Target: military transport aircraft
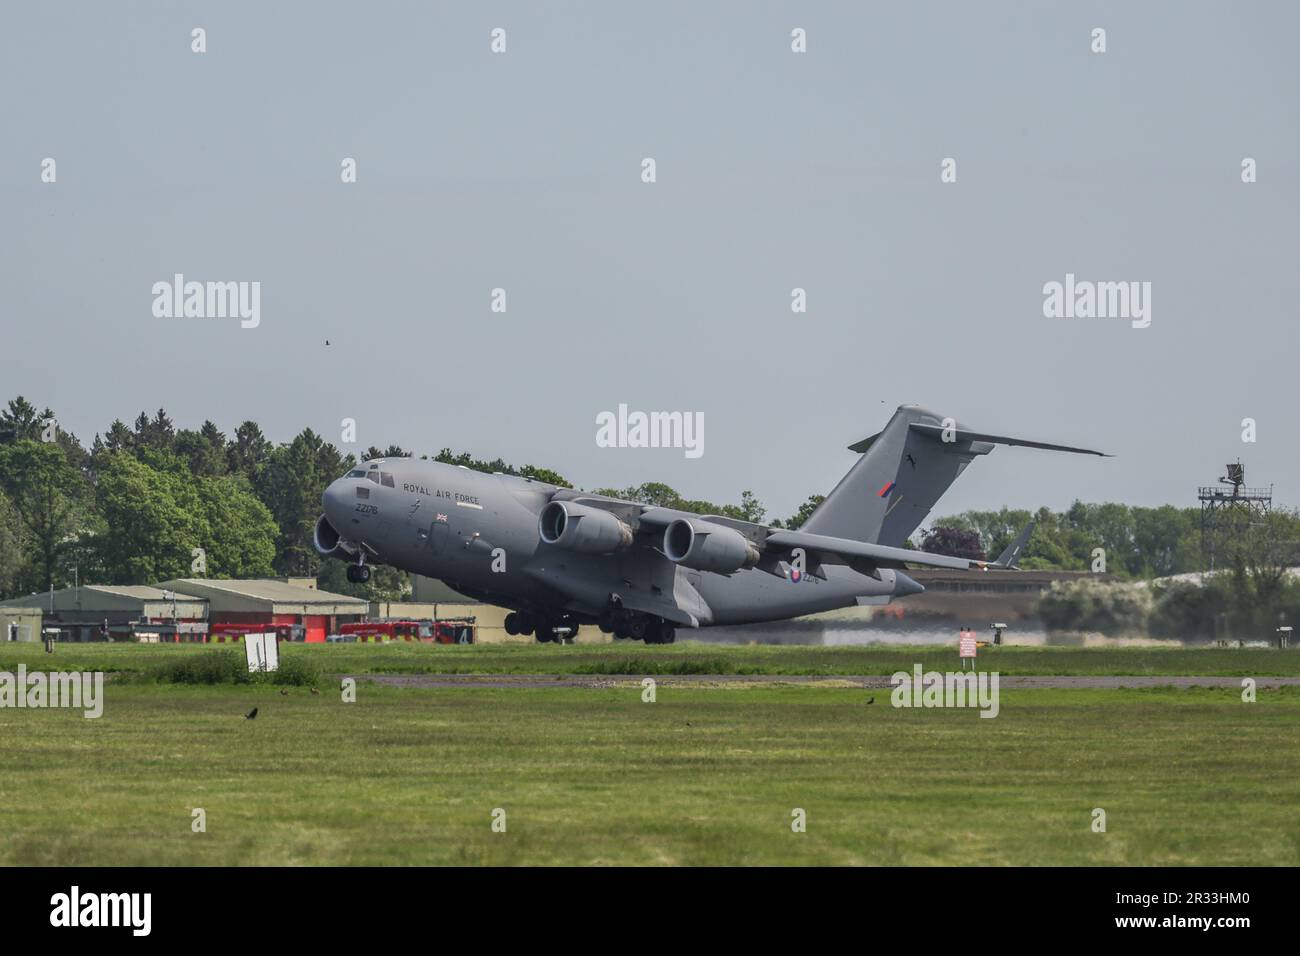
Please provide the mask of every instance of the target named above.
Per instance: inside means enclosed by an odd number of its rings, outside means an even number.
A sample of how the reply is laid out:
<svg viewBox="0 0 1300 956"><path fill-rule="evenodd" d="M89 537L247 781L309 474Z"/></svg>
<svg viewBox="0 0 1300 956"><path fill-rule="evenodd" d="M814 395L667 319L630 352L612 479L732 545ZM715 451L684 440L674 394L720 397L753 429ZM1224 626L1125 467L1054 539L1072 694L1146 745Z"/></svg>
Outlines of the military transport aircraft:
<svg viewBox="0 0 1300 956"><path fill-rule="evenodd" d="M433 461L388 458L364 462L326 488L313 542L321 554L350 562L349 581L368 581L371 564L381 563L441 580L460 593L511 610L505 620L506 631L553 643L575 634L579 624L594 623L619 638L671 644L677 629L779 620L853 605L878 604L925 589L903 571L909 565L955 569L1012 567L1028 535L1024 532L996 562L984 562L906 549L907 539L965 467L1000 444L1100 455L1096 451L980 433L917 406L903 405L882 431L849 447L862 456L799 530L785 530L721 516L696 514L557 487L528 478L484 473Z"/></svg>

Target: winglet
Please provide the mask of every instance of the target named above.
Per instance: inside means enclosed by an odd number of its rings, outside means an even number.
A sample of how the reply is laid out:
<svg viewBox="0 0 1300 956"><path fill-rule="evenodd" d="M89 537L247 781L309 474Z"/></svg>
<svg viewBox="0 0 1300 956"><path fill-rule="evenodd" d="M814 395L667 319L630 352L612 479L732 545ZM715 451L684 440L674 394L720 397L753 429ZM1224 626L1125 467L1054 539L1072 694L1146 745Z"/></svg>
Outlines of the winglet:
<svg viewBox="0 0 1300 956"><path fill-rule="evenodd" d="M1028 523L995 561L987 563L987 567L998 569L1018 569L1015 563L1033 532L1036 522L1036 517L1031 519Z"/></svg>

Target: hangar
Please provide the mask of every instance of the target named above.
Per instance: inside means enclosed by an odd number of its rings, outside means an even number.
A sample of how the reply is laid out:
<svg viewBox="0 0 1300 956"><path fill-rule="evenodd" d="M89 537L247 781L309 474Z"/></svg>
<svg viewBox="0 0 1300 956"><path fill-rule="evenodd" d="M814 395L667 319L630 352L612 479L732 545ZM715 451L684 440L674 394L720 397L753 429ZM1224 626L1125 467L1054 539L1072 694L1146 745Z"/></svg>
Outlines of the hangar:
<svg viewBox="0 0 1300 956"><path fill-rule="evenodd" d="M0 602L0 623L19 623L19 639L39 640L41 628L57 628L59 640L86 641L106 639L159 641L206 640L213 626L224 624L263 624L301 627L299 639L320 643L342 623L363 620L371 608L365 600L318 590L311 578L232 580L188 578L168 580L153 586L86 585L33 594ZM0 637L9 636L7 626Z"/></svg>
<svg viewBox="0 0 1300 956"><path fill-rule="evenodd" d="M101 640L106 638L172 640L178 635L207 634L208 604L204 599L183 591L147 586L82 585L43 593L36 593L0 602L0 614L19 609L34 611L43 617L43 627L58 629L60 640L82 641ZM39 625L34 635L25 639L39 640Z"/></svg>
<svg viewBox="0 0 1300 956"><path fill-rule="evenodd" d="M367 600L319 590L311 578L229 580L194 578L180 578L163 582L158 586L194 596L207 602L209 622L213 625L235 624L299 625L303 628L303 639L309 642L324 642L328 633L336 633L340 624L363 620L371 608Z"/></svg>

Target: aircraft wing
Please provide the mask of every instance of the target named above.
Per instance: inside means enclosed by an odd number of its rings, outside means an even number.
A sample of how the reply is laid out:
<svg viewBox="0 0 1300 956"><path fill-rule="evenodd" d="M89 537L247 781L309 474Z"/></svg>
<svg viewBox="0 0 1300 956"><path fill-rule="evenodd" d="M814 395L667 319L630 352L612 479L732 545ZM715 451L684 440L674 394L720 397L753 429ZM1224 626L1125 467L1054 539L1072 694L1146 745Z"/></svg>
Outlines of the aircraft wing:
<svg viewBox="0 0 1300 956"><path fill-rule="evenodd" d="M880 566L893 566L907 564L928 567L965 570L985 567L986 562L822 535L803 532L773 529L766 535L765 550L778 549L787 553L795 548L802 548L806 551L837 556L852 564L856 558Z"/></svg>
<svg viewBox="0 0 1300 956"><path fill-rule="evenodd" d="M823 562L849 564L866 573L877 567L902 567L906 565L964 570L986 568L987 562L793 530L777 529L720 515L702 515L599 496L561 492L555 496L593 507L601 507L635 523L639 530L652 531L663 528L675 520L683 518L727 526L746 536L764 556L758 567L771 573L784 574L776 568L777 562L787 560L794 548L801 548L809 553L809 568Z"/></svg>

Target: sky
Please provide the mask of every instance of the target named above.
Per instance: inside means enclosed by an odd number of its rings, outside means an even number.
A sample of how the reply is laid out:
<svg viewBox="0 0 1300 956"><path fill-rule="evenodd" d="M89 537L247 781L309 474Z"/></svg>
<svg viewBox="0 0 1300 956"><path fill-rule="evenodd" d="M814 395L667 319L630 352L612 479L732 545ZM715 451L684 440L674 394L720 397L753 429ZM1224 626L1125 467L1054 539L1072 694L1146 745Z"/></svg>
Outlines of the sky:
<svg viewBox="0 0 1300 956"><path fill-rule="evenodd" d="M164 407L179 428L254 420L277 442L310 427L349 452L392 443L429 455L443 448L553 468L586 489L665 481L687 497L734 503L750 488L776 517L788 517L810 493L827 492L856 459L846 446L881 429L898 404L920 403L983 431L1102 449L1109 459L1009 448L976 461L937 506L936 516L973 508L1067 506L1074 500L1187 505L1236 458L1284 504L1300 504L1296 353L1300 124L1299 6L1285 3L388 3L15 3L0 7L0 403L21 393L87 444L113 420ZM619 408L703 415L704 450L598 447L596 417ZM260 282L260 319L156 317L154 287L180 273L189 281ZM1150 320L1045 317L1044 284L1080 280L1150 283ZM341 443L343 419L356 420L356 444ZM794 288L806 290L807 312L791 311ZM343 160L356 160L356 182L342 182ZM956 182L941 182L943 160L955 160ZM806 31L806 53L791 50L793 30ZM1244 418L1255 419L1256 442L1242 442ZM1256 182L1242 182L1243 159L1255 160ZM492 30L505 30L505 52L492 52ZM505 289L505 312L492 311L493 289ZM193 52L193 29L205 30L206 52Z"/></svg>

